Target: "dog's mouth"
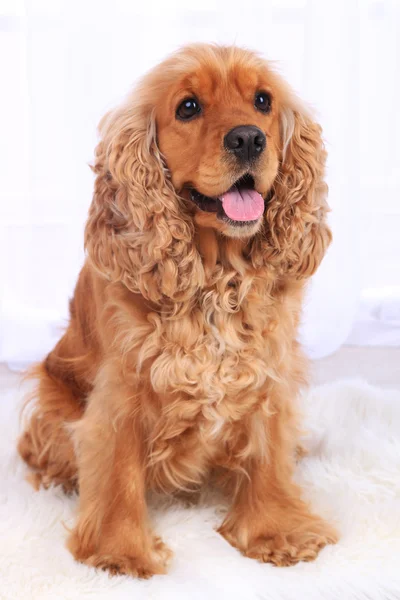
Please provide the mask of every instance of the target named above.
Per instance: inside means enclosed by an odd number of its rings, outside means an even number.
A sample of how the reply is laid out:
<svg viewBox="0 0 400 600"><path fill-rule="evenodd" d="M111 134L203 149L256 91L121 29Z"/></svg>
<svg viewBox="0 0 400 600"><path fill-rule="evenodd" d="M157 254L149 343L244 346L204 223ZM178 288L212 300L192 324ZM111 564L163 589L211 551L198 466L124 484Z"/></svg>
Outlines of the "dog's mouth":
<svg viewBox="0 0 400 600"><path fill-rule="evenodd" d="M248 225L252 223L257 222L264 212L265 204L264 199L260 193L256 191L254 179L251 174L246 174L237 180L231 188L216 198L205 196L193 188L190 189L190 196L192 201L197 205L199 209L205 212L216 213L218 218L228 221L233 225Z"/></svg>

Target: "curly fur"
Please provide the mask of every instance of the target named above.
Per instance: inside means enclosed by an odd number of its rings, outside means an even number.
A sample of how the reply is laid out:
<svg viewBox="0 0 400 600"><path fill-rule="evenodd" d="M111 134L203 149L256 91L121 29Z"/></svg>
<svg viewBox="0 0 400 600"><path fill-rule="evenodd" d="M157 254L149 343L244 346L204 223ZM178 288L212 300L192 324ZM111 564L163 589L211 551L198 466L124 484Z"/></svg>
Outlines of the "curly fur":
<svg viewBox="0 0 400 600"><path fill-rule="evenodd" d="M211 477L229 494L233 505L219 532L246 555L281 565L314 558L321 547L336 540L333 529L308 510L291 478L298 440L296 397L306 381L306 363L296 338L305 281L315 272L332 238L326 221L325 153L319 128L279 76L256 54L236 48L199 45L186 47L149 73L122 106L102 119L94 169L97 180L85 232L87 256L71 302L71 319L65 335L34 374L40 380L35 403L19 445L21 455L36 471L36 482L80 486L79 520L67 544L76 558L91 565L143 577L164 572L171 553L153 533L146 511L145 491L192 492ZM268 199L264 216L254 229L238 232L214 215L199 211L187 196L188 183L210 196L224 192L239 176L236 165L224 153L220 138L230 127L251 119L265 130L269 147L253 171L258 190ZM176 123L173 109L184 90L197 90L209 109L194 125ZM257 115L247 96L261 86L271 92L274 104L270 116Z"/></svg>

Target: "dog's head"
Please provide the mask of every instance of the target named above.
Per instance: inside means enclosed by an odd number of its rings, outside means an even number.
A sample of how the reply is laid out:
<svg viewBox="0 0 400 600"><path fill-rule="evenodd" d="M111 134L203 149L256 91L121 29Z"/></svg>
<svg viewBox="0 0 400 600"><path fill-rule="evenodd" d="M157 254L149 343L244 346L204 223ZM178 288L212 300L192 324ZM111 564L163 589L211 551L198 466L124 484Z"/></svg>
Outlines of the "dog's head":
<svg viewBox="0 0 400 600"><path fill-rule="evenodd" d="M198 210L196 220L200 223L215 227L229 236L251 236L260 228L265 208L265 202L278 172L281 143L279 116L282 103L282 91L276 78L263 62L254 55L235 48L204 48L200 53L196 47L187 53L193 64L172 81L162 98L156 105L157 138L160 149L170 170L172 182L178 193L195 204Z"/></svg>
<svg viewBox="0 0 400 600"><path fill-rule="evenodd" d="M202 261L195 240L195 233L210 228L225 236L246 239L253 245L253 266L269 261L281 272L299 277L313 274L331 238L323 219L327 209L323 176L325 155L318 126L313 122L284 82L261 58L251 52L234 47L195 45L183 49L158 66L145 77L123 106L107 115L100 125L101 140L94 169L98 176L86 231L86 245L93 265L112 280L121 280L130 288L155 301L165 296L183 300L203 283Z"/></svg>

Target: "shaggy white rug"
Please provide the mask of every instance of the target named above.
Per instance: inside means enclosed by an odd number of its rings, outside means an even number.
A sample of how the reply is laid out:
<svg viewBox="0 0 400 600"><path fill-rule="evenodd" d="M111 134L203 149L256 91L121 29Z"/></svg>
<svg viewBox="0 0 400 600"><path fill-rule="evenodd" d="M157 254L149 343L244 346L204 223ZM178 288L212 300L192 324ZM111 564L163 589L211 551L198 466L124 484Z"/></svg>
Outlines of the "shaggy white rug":
<svg viewBox="0 0 400 600"><path fill-rule="evenodd" d="M168 575L155 577L147 582L124 577L114 578L74 562L64 545L66 530L62 524L71 525L76 511L76 498L66 498L59 489L36 492L24 480L25 469L14 453L17 425L16 407L20 393L6 393L0 400L0 442L1 464L0 497L0 598L30 600L86 598L120 600L124 599L223 600L332 600L400 600L400 392L379 390L360 382L344 382L315 389L303 400L308 429L310 454L299 465L297 475L315 509L336 523L341 533L340 543L324 549L316 561L286 568L264 565L243 557L213 530L222 518L223 507L210 495L197 506L190 507L174 504L168 508L164 505L153 508L156 529L174 551L175 557Z"/></svg>

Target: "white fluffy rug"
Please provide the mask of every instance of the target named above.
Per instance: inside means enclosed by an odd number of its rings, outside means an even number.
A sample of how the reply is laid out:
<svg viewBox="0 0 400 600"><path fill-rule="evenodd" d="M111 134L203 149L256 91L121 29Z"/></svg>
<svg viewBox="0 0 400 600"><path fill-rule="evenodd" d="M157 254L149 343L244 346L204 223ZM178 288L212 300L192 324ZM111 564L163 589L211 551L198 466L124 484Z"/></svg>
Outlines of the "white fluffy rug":
<svg viewBox="0 0 400 600"><path fill-rule="evenodd" d="M315 509L336 523L341 533L340 542L323 550L316 562L285 568L264 565L243 557L215 532L214 527L220 522L223 508L210 496L198 506L187 507L177 504L153 508L156 528L176 554L169 573L144 582L125 577L113 578L74 562L63 544L67 534L63 524L72 525L76 509L76 498L66 498L59 489L36 492L24 480L25 470L14 451L17 428L16 406L20 397L18 392L2 395L0 406L0 451L1 469L0 492L0 598L30 600L86 598L100 599L247 600L351 600L400 600L400 392L379 390L359 382L344 382L315 389L303 402L309 434L310 454L299 465L297 475Z"/></svg>

